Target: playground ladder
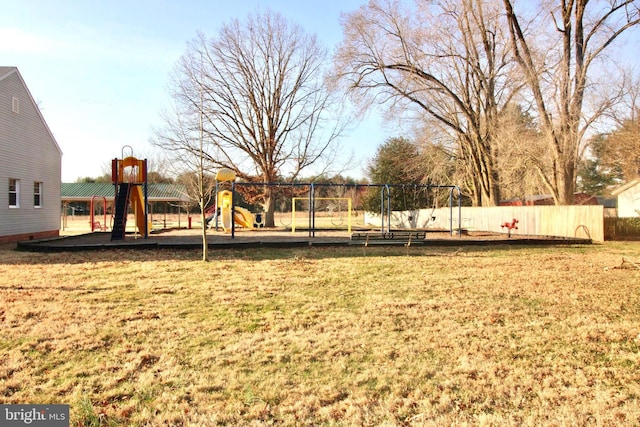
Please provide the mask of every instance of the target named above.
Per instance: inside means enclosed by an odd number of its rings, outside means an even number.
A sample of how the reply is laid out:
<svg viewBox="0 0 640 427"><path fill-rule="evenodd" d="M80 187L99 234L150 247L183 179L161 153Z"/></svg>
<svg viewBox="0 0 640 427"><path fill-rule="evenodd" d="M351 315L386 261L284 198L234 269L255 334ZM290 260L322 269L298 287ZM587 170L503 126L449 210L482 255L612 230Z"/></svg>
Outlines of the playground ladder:
<svg viewBox="0 0 640 427"><path fill-rule="evenodd" d="M119 183L116 198L114 223L112 230L111 240L123 240L125 236L127 216L128 201L131 188L128 183Z"/></svg>

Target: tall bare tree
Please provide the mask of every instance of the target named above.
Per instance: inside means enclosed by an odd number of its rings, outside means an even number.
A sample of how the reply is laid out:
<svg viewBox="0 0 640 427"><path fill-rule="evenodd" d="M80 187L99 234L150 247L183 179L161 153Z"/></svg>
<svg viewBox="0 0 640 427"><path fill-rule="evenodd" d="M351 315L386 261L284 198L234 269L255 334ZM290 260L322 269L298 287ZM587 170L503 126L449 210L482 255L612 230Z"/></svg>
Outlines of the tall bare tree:
<svg viewBox="0 0 640 427"><path fill-rule="evenodd" d="M501 8L497 2L470 0L446 0L438 2L416 0L412 7L398 0L371 0L357 11L345 16L343 25L345 36L336 55L337 69L359 105L385 104L396 113L409 110L421 116L428 116L449 134L450 140L455 143L459 164L467 168L467 188L475 205L496 205L500 198L495 132L502 108L509 104L518 90L519 83L512 75L515 64L510 59L508 34L502 30L505 24Z"/></svg>
<svg viewBox="0 0 640 427"><path fill-rule="evenodd" d="M179 152L200 152L195 138L172 138L176 135L193 134L197 128L196 116L183 113L187 111L197 111L202 114L204 137L208 148L204 150L206 165L213 168L229 167L242 180L260 183L277 182L285 176L292 180L302 171L312 166L319 168L335 156L335 144L343 128L338 109L342 104L323 81L327 55L314 36L304 33L300 27L287 21L279 14L268 12L261 14L251 15L243 22L235 20L223 25L215 37L210 38L201 33L194 39L176 66L174 99L183 119L172 118L168 126L175 133L159 139L165 148ZM265 213L265 226L274 226L272 187L265 185L261 198Z"/></svg>
<svg viewBox="0 0 640 427"><path fill-rule="evenodd" d="M599 60L608 59L605 55L614 41L622 34L639 23L638 2L633 0L558 0L542 3L531 19L525 18L526 8L516 11L512 0L503 0L514 54L522 70L536 110L540 128L547 142L548 150L536 167L557 204L572 204L579 162L585 147L583 141L587 131L618 99L621 93L614 91L587 108L588 94L596 92L599 87L595 72L603 73L604 69L598 67ZM609 82L613 76L609 74L602 77Z"/></svg>

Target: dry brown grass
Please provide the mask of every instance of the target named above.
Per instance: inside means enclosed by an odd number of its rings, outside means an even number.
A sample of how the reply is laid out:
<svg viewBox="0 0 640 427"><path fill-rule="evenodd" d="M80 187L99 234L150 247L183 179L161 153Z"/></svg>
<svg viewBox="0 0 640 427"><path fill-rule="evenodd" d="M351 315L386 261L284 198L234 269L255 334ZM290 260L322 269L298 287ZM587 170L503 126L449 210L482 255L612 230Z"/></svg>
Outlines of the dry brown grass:
<svg viewBox="0 0 640 427"><path fill-rule="evenodd" d="M122 251L79 254L35 254L0 250L0 403L70 403L73 425L558 425L611 425L640 424L640 270L621 260L640 261L640 243L608 244L600 246L553 248L468 248L456 250L367 248L223 251L212 253L212 263L199 262L199 252L142 252Z"/></svg>

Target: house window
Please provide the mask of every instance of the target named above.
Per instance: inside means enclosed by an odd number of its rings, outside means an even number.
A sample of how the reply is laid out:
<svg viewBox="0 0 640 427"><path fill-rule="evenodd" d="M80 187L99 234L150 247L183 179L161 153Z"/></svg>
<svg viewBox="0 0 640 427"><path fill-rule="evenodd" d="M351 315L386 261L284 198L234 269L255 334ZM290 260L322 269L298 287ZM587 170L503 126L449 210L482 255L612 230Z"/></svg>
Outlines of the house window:
<svg viewBox="0 0 640 427"><path fill-rule="evenodd" d="M19 208L20 192L20 181L17 179L13 179L9 178L9 208Z"/></svg>
<svg viewBox="0 0 640 427"><path fill-rule="evenodd" d="M34 207L38 208L42 207L42 197L43 183L41 182L34 182Z"/></svg>
<svg viewBox="0 0 640 427"><path fill-rule="evenodd" d="M13 97L12 100L12 111L17 114L19 113L19 99L15 97Z"/></svg>

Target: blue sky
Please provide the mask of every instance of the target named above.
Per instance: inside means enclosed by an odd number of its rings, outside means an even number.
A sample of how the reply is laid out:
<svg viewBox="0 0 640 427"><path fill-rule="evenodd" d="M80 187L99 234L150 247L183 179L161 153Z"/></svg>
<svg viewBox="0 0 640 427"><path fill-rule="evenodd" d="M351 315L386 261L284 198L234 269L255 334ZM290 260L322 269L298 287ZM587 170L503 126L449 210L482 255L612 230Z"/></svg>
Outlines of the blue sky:
<svg viewBox="0 0 640 427"><path fill-rule="evenodd" d="M0 65L17 66L63 151L62 181L67 183L84 176L98 176L108 169L112 158L121 156L122 146L130 145L138 157L152 157L153 149L148 142L154 129L161 126L160 111L169 104L168 90L169 76L174 64L184 52L188 41L194 38L198 29L211 36L216 34L221 24L235 18L243 19L250 13L268 9L278 12L310 33L314 33L331 52L341 39L340 14L357 9L365 0L185 0L181 1L155 0L21 0L4 2L0 16ZM392 131L384 127L374 113L341 141L347 156L353 151L357 160L348 175L362 176L362 166Z"/></svg>

